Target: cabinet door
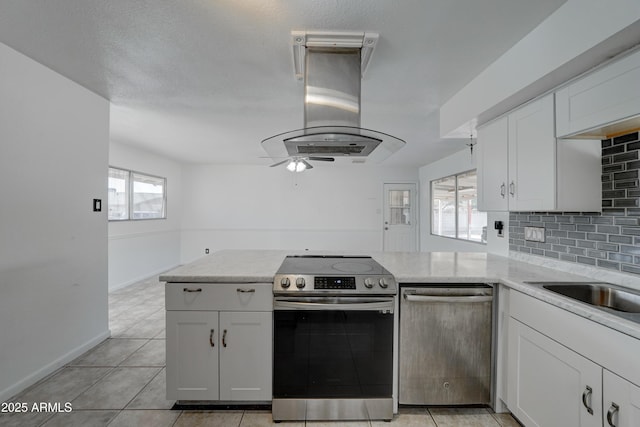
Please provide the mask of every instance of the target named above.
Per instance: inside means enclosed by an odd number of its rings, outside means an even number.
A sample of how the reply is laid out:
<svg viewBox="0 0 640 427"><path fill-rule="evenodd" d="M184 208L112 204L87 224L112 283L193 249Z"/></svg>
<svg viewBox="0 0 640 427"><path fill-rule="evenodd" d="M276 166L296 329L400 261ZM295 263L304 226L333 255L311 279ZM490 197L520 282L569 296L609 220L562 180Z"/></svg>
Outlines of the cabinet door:
<svg viewBox="0 0 640 427"><path fill-rule="evenodd" d="M509 163L509 210L530 211L542 211L555 209L556 193L556 144L554 123L554 107L553 94L550 94L519 109L508 116L509 145L508 149Z"/></svg>
<svg viewBox="0 0 640 427"><path fill-rule="evenodd" d="M218 312L212 311L166 311L166 365L167 399L172 400L218 400L219 396L218 379L218 338L219 334L218 321Z"/></svg>
<svg viewBox="0 0 640 427"><path fill-rule="evenodd" d="M508 375L508 407L519 420L527 426L601 426L602 391L602 368L594 363L514 319L510 317L509 324Z"/></svg>
<svg viewBox="0 0 640 427"><path fill-rule="evenodd" d="M635 52L590 74L559 90L556 95L557 133L558 137L563 137L610 124L620 120L639 115L640 111L640 58L640 52Z"/></svg>
<svg viewBox="0 0 640 427"><path fill-rule="evenodd" d="M478 129L477 147L478 157L478 210L483 211L508 211L507 185L508 173L507 169L508 161L508 120L506 116Z"/></svg>
<svg viewBox="0 0 640 427"><path fill-rule="evenodd" d="M603 426L628 427L635 427L640 426L640 388L618 376L604 369L603 376Z"/></svg>
<svg viewBox="0 0 640 427"><path fill-rule="evenodd" d="M272 399L272 312L220 312L221 337L220 342L220 400L255 400L264 401Z"/></svg>

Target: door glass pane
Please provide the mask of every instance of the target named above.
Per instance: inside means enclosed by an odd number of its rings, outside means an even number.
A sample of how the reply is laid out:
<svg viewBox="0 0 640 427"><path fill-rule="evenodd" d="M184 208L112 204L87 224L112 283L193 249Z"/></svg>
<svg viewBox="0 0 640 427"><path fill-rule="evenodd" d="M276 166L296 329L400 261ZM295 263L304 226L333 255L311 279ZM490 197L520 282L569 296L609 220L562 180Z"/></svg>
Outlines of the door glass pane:
<svg viewBox="0 0 640 427"><path fill-rule="evenodd" d="M456 177L452 176L432 181L431 187L432 201L432 233L438 235L456 238Z"/></svg>
<svg viewBox="0 0 640 427"><path fill-rule="evenodd" d="M410 225L410 190L389 190L389 206L390 212L389 225Z"/></svg>
<svg viewBox="0 0 640 427"><path fill-rule="evenodd" d="M457 189L458 193L458 238L468 240L481 242L485 240L483 233L483 229L486 225L486 212L479 212L477 208L477 178L476 171L471 171L464 174L458 175Z"/></svg>
<svg viewBox="0 0 640 427"><path fill-rule="evenodd" d="M108 185L108 220L128 220L128 199L129 177L129 171L113 168L109 168Z"/></svg>
<svg viewBox="0 0 640 427"><path fill-rule="evenodd" d="M165 218L165 200L164 195L165 179L141 174L133 173L133 219Z"/></svg>

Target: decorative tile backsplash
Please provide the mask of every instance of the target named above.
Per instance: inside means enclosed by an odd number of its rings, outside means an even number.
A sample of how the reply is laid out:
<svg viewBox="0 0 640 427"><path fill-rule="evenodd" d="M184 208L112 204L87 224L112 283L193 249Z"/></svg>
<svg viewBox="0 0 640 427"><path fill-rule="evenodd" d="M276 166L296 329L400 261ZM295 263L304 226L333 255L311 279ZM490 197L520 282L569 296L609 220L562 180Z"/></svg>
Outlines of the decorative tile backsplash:
<svg viewBox="0 0 640 427"><path fill-rule="evenodd" d="M640 274L640 143L638 131L629 134L602 141L602 213L552 212L511 212L509 223L509 246L510 250L629 273ZM529 241L525 239L525 227L544 227L544 242Z"/></svg>

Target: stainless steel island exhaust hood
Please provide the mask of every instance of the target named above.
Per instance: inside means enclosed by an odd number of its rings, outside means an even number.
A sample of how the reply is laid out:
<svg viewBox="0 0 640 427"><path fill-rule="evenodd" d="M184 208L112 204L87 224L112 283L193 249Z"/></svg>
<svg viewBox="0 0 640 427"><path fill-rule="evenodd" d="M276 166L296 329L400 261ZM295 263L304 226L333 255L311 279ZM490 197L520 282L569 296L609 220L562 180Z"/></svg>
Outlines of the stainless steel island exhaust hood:
<svg viewBox="0 0 640 427"><path fill-rule="evenodd" d="M261 141L263 148L274 159L288 158L293 160L303 159L320 160L336 157L360 158L358 162L363 162L363 157L378 162L386 158L405 144L403 140L384 133L362 128L360 124L361 103L360 99L362 74L369 60L378 37L376 33L362 33L292 32L294 51L294 64L297 77L302 77L304 68L304 128L279 134Z"/></svg>

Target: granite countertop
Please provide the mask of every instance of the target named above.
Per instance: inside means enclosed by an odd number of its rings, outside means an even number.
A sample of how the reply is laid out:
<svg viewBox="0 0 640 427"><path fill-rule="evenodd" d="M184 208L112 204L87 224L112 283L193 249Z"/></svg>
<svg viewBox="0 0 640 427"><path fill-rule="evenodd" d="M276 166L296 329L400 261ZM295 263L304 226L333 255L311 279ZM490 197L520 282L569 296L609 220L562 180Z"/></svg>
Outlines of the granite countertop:
<svg viewBox="0 0 640 427"><path fill-rule="evenodd" d="M416 253L394 252L369 252L371 256L394 275L398 283L471 283L476 282L501 283L511 288L636 338L640 339L640 325L617 316L582 303L577 302L537 286L525 283L529 281L565 281L569 282L594 281L594 278L562 271L544 266L491 254L481 253L449 252L424 252ZM211 254L189 264L177 268L161 275L159 279L164 282L219 283L270 283L286 255L311 254L311 252L274 250L225 250ZM329 254L324 252L312 252L316 254ZM349 255L361 255L350 251ZM622 286L628 283L615 283Z"/></svg>

